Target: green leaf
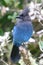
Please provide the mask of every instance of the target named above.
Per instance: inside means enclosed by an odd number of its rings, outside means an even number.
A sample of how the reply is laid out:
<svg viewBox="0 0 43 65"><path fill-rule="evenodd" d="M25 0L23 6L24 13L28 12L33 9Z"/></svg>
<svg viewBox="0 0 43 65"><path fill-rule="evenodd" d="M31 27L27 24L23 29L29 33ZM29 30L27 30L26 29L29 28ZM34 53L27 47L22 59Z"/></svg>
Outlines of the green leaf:
<svg viewBox="0 0 43 65"><path fill-rule="evenodd" d="M8 4L8 6L11 5L12 5L12 0L4 0L7 6Z"/></svg>
<svg viewBox="0 0 43 65"><path fill-rule="evenodd" d="M10 0L4 0L8 5L10 2Z"/></svg>
<svg viewBox="0 0 43 65"><path fill-rule="evenodd" d="M8 18L8 19L12 19L13 17L9 15Z"/></svg>
<svg viewBox="0 0 43 65"><path fill-rule="evenodd" d="M21 2L16 2L15 5L15 7L19 7L18 6L20 3Z"/></svg>
<svg viewBox="0 0 43 65"><path fill-rule="evenodd" d="M39 46L42 50L43 48L43 41L39 41Z"/></svg>
<svg viewBox="0 0 43 65"><path fill-rule="evenodd" d="M2 29L0 29L0 35L3 35L4 33Z"/></svg>
<svg viewBox="0 0 43 65"><path fill-rule="evenodd" d="M13 17L13 19L16 19L17 14L18 13L14 12Z"/></svg>

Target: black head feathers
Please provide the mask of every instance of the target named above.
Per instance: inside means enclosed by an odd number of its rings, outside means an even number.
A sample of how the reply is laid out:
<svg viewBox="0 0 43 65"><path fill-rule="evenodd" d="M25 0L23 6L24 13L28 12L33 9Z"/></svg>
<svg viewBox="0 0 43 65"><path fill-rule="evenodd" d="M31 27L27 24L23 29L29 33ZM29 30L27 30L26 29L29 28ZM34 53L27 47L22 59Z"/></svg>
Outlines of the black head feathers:
<svg viewBox="0 0 43 65"><path fill-rule="evenodd" d="M26 7L22 12L20 12L19 16L15 17L17 18L24 17L28 15L29 11L30 10Z"/></svg>

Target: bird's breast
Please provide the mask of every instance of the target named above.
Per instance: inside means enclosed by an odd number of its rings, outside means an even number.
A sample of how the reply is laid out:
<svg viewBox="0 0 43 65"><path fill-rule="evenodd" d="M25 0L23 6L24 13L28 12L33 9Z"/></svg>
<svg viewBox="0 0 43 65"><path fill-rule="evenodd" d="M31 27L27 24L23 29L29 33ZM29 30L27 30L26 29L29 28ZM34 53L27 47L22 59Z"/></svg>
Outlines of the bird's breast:
<svg viewBox="0 0 43 65"><path fill-rule="evenodd" d="M32 23L30 22L22 22L24 23L20 23L14 27L13 31L13 35L14 41L15 39L18 43L22 43L27 41L32 35L33 30Z"/></svg>

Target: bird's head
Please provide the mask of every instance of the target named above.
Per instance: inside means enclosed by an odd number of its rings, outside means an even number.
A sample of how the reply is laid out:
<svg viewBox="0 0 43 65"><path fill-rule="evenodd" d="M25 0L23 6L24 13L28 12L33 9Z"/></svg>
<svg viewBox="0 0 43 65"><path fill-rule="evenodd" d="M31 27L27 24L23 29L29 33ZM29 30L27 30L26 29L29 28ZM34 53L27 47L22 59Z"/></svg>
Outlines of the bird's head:
<svg viewBox="0 0 43 65"><path fill-rule="evenodd" d="M18 18L22 18L29 15L27 14L30 12L28 8L27 7L21 12L20 12L19 16L15 17Z"/></svg>

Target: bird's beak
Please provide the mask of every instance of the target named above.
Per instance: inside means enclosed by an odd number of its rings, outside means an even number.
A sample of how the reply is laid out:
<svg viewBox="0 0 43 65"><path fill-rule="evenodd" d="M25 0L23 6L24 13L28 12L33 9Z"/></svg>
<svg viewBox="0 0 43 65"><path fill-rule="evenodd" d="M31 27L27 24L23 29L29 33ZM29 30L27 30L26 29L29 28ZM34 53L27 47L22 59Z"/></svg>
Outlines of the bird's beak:
<svg viewBox="0 0 43 65"><path fill-rule="evenodd" d="M20 18L20 16L15 17L18 18Z"/></svg>

